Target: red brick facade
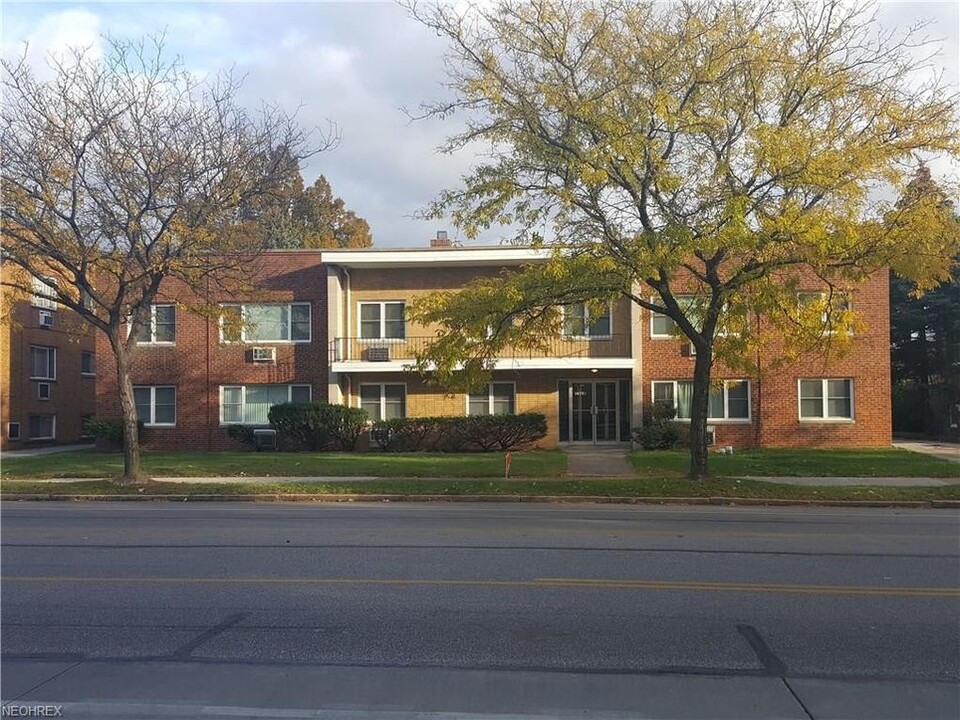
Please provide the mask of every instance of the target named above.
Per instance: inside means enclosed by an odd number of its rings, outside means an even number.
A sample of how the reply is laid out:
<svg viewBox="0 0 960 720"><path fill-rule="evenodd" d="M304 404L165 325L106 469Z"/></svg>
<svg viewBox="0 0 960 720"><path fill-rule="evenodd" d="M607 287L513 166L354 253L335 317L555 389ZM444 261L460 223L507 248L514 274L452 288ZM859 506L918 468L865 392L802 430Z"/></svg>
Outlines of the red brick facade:
<svg viewBox="0 0 960 720"><path fill-rule="evenodd" d="M60 305L44 302L42 308L17 291L4 287L3 292L3 314L0 329L0 450L15 450L48 445L78 443L84 441L82 426L84 419L95 414L95 378L92 372L96 363L92 358L95 343L93 332L74 312ZM52 377L33 379L32 347L50 354ZM6 274L20 272L8 265L1 270ZM41 314L47 317L46 324L41 323ZM50 429L54 437L46 437Z"/></svg>
<svg viewBox="0 0 960 720"><path fill-rule="evenodd" d="M243 297L226 294L213 287L204 304L281 303L310 303L310 342L221 342L219 318L213 314L199 314L186 309L194 299L184 288L171 283L164 287L156 304L176 303L175 340L173 344L141 344L137 349L131 374L134 386L176 387L176 420L174 426L146 426L140 434L145 448L225 449L236 446L221 422L220 386L294 384L311 386L313 399L326 400L327 384L326 281L319 251L280 251L266 253L253 261L254 290ZM97 353L98 361L97 408L100 417L120 417L116 377L112 354L102 339ZM254 346L275 349L275 361L254 363L251 350Z"/></svg>

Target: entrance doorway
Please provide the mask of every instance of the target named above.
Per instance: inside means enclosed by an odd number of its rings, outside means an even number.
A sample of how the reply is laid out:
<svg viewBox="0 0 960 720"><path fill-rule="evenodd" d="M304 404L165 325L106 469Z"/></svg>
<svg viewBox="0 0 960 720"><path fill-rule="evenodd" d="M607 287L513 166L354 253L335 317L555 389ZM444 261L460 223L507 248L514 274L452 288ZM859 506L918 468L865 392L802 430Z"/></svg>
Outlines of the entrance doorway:
<svg viewBox="0 0 960 720"><path fill-rule="evenodd" d="M618 387L622 381L612 380L582 381L581 380L561 381L559 388L560 394L560 439L580 443L593 443L618 442L621 431L621 414L627 412L620 399L622 392Z"/></svg>

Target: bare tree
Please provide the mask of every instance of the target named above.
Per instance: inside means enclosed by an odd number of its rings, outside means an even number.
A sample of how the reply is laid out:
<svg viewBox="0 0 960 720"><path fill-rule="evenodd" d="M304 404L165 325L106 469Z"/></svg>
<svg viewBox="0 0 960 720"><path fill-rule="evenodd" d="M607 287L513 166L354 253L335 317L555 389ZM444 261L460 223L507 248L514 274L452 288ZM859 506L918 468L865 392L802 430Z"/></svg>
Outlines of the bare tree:
<svg viewBox="0 0 960 720"><path fill-rule="evenodd" d="M139 330L150 321L150 308L165 280L173 279L197 291L209 281L226 284L239 280L255 249L232 231L238 207L255 196L274 193L288 171L279 160L290 157L298 161L336 144L336 131L332 127L316 139L276 106L264 104L254 115L237 102L242 81L228 72L201 81L185 69L179 58L166 58L163 37L129 41L107 38L102 58L86 50L74 50L62 58L49 57L50 80L40 79L24 59L2 62L3 259L52 284L56 301L75 311L107 337L115 359L124 425L124 482L142 481L134 394L129 372ZM0 282L30 292L10 272Z"/></svg>

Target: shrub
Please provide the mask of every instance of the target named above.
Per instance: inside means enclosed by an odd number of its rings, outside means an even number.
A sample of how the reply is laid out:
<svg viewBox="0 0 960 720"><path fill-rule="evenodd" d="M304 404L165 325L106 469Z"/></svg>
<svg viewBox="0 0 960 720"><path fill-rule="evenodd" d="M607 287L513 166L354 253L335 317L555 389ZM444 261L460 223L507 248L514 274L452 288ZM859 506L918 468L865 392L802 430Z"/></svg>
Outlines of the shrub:
<svg viewBox="0 0 960 720"><path fill-rule="evenodd" d="M674 422L676 411L673 405L662 401L644 406L644 424L642 428L634 429L632 433L633 442L639 443L644 450L651 450L672 449L685 442L686 428Z"/></svg>
<svg viewBox="0 0 960 720"><path fill-rule="evenodd" d="M252 448L255 443L253 428L243 425L230 425L227 429L227 436L232 439L236 440Z"/></svg>
<svg viewBox="0 0 960 720"><path fill-rule="evenodd" d="M396 452L482 450L482 451L515 449L529 444L545 436L547 431L545 416L541 413L523 413L515 415L507 415L452 417L401 418L374 422L371 431L371 440L385 451Z"/></svg>
<svg viewBox="0 0 960 720"><path fill-rule="evenodd" d="M353 450L368 418L367 412L361 409L323 403L281 403L271 407L268 416L269 422L286 442L313 450L320 450L330 448L342 450Z"/></svg>
<svg viewBox="0 0 960 720"><path fill-rule="evenodd" d="M83 430L84 434L92 436L98 441L106 442L112 445L122 447L124 439L124 435L123 431L124 423L123 419L119 418L93 418L83 423ZM138 421L138 434L143 431L143 422Z"/></svg>

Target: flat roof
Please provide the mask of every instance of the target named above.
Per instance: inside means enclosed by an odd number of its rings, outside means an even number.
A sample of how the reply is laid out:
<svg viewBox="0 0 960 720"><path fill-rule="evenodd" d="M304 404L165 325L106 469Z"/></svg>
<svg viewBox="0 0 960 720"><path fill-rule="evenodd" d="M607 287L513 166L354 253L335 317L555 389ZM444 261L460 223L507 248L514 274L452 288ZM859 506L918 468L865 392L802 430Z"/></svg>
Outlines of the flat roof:
<svg viewBox="0 0 960 720"><path fill-rule="evenodd" d="M324 251L321 257L324 264L353 268L376 268L426 266L432 265L473 267L513 265L535 262L545 262L551 257L550 248L495 246L489 247L402 248L392 249L364 248L360 249Z"/></svg>

